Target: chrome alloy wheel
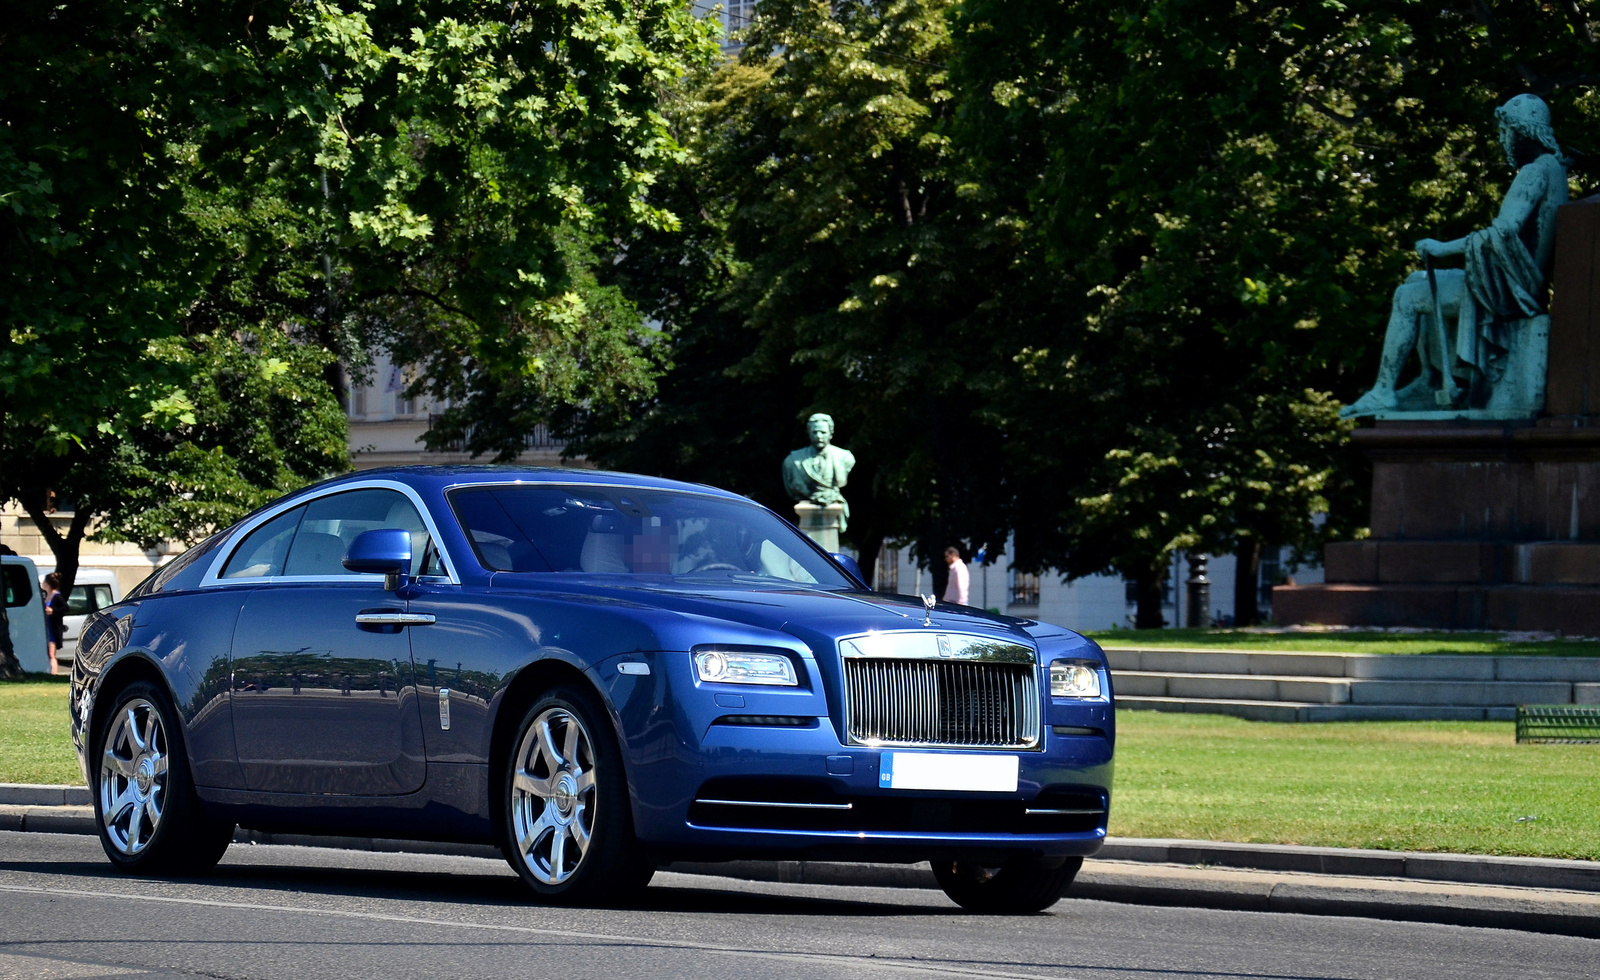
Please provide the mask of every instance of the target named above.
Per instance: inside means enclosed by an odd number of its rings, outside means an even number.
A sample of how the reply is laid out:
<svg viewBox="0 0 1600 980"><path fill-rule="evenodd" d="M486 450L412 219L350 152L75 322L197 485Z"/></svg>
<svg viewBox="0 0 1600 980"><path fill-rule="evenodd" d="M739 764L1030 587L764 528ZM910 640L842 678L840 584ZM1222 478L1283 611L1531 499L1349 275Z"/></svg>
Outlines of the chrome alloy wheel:
<svg viewBox="0 0 1600 980"><path fill-rule="evenodd" d="M129 857L138 854L148 845L158 829L167 800L168 778L168 738L158 709L149 701L138 697L121 706L106 735L100 767L99 791L102 817L107 837L117 850Z"/></svg>
<svg viewBox="0 0 1600 980"><path fill-rule="evenodd" d="M579 870L590 845L596 810L595 753L591 738L580 719L566 708L552 707L539 715L525 733L514 760L511 814L519 855L533 877L547 885L561 885Z"/></svg>

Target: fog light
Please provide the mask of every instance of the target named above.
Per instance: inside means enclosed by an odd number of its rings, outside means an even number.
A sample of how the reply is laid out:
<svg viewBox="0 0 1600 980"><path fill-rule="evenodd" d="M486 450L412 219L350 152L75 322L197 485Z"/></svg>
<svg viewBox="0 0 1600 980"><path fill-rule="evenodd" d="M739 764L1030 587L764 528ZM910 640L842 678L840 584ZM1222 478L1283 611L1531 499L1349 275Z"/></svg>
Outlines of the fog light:
<svg viewBox="0 0 1600 980"><path fill-rule="evenodd" d="M1065 660L1059 660L1051 662L1050 673L1051 696L1074 698L1097 698L1101 696L1100 674L1097 665L1091 662L1084 662Z"/></svg>
<svg viewBox="0 0 1600 980"><path fill-rule="evenodd" d="M696 652L694 657L699 679L704 682L759 685L798 686L792 660L786 654L714 649Z"/></svg>

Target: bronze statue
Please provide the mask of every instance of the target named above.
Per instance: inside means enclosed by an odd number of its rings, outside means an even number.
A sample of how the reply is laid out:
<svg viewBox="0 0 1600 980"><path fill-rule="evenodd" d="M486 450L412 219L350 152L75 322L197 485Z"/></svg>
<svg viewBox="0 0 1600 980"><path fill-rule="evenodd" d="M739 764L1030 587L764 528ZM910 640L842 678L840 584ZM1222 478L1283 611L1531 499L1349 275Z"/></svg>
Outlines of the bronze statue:
<svg viewBox="0 0 1600 980"><path fill-rule="evenodd" d="M791 452L782 463L782 475L785 487L791 498L797 501L807 501L820 506L839 504L844 507L838 530L846 530L849 511L848 504L840 491L847 483L848 475L856 463L852 452L831 444L834 431L834 421L828 414L818 413L808 418L807 429L812 445Z"/></svg>
<svg viewBox="0 0 1600 980"><path fill-rule="evenodd" d="M1567 161L1553 135L1548 106L1536 95L1523 93L1496 110L1501 146L1516 175L1491 226L1450 242L1424 238L1415 245L1427 268L1414 273L1395 291L1377 381L1371 390L1341 411L1342 416L1500 408L1502 416L1537 413L1542 406L1545 363L1548 355L1547 287L1552 264L1557 209L1568 200ZM1398 389L1401 372L1415 350L1423 363L1419 378ZM1433 269L1435 260L1462 255L1464 269Z"/></svg>

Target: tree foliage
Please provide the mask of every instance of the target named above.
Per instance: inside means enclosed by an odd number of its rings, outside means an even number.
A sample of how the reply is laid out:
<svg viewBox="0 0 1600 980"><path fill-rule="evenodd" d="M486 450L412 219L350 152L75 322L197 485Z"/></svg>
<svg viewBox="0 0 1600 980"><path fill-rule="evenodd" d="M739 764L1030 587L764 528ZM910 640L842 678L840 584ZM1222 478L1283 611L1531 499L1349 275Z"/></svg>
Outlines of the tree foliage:
<svg viewBox="0 0 1600 980"><path fill-rule="evenodd" d="M673 264L683 245L644 237L631 243L617 272L672 332L674 366L661 395L631 428L581 444L602 461L706 479L707 468L731 485L787 510L779 478L780 447L800 444L805 417L816 410L834 414L839 439L860 461L850 481L851 537L869 564L884 536L909 539L930 560L960 535L978 542L1004 540L1004 489L976 448L1001 438L978 408L996 358L994 326L983 308L993 284L1005 276L1011 245L1006 229L983 226L976 218L948 135L954 101L942 63L951 56L945 2L829 3L816 0L765 0L738 60L688 80L672 112L694 158L660 189L660 201L689 219L688 266Z"/></svg>
<svg viewBox="0 0 1600 980"><path fill-rule="evenodd" d="M343 410L323 376L330 353L268 330L239 335L223 332L161 342L154 353L188 381L185 410L173 424L141 417L113 419L106 431L95 431L63 453L37 453L37 434L8 424L0 451L9 464L0 473L0 497L18 500L45 538L68 591L75 577L82 540L129 541L149 550L166 541L193 542L283 494L348 466ZM56 529L48 512L51 494L73 514L64 532Z"/></svg>
<svg viewBox="0 0 1600 980"><path fill-rule="evenodd" d="M642 236L630 243L617 280L667 327L673 367L632 425L598 414L583 446L603 462L721 481L778 503L775 460L810 410L829 410L862 466L858 546L875 534L915 541L926 564L950 541L997 547L1012 535L1016 566L1082 575L1112 570L1141 582L1141 622L1159 619L1159 585L1175 553L1291 547L1309 559L1327 537L1360 529L1365 478L1336 409L1369 383L1389 293L1414 265L1413 240L1457 235L1489 219L1509 177L1493 137L1493 106L1529 87L1552 99L1563 138L1582 148L1594 126L1592 4L1526 10L1510 0L1449 8L1396 0L1320 4L1007 0L764 1L738 61L685 80L671 115L692 158L654 190L658 201L688 218L688 245Z"/></svg>
<svg viewBox="0 0 1600 980"><path fill-rule="evenodd" d="M1333 398L1351 399L1370 382L1388 294L1416 262L1410 243L1428 234L1450 237L1489 220L1509 176L1493 136L1493 107L1530 84L1555 98L1564 136L1585 138L1591 96L1559 87L1582 80L1570 68L1593 56L1593 42L1562 13L1526 18L1517 3L1477 4L1458 10L1392 0L1317 4L1217 4L1180 0L1135 5L1102 0L1066 4L971 0L960 9L955 77L963 96L960 138L992 174L997 208L1027 223L1031 259L1020 295L1047 295L1059 319L1023 350L1001 411L1018 420L1072 416L1093 424L1037 429L1015 443L1021 561L1081 574L1112 568L1142 582L1141 625L1157 625L1159 583L1174 552L1292 545L1308 556L1325 536L1360 524L1359 464L1348 454Z"/></svg>
<svg viewBox="0 0 1600 980"><path fill-rule="evenodd" d="M675 0L482 4L465 0L142 0L90 3L19 10L0 30L0 257L12 274L0 286L9 342L0 354L5 483L0 490L27 503L70 580L79 542L97 520L104 535L147 543L225 523L275 493L343 467L340 359L359 371L368 350L382 346L421 367L413 386L454 402L433 438L467 437L473 451L514 453L527 429L578 402L602 406L647 393L658 366L636 309L594 278L598 245L622 227L671 228L674 216L648 204L645 191L680 152L657 107L661 89L716 50L711 29ZM47 490L79 505L72 527L58 535L42 511Z"/></svg>

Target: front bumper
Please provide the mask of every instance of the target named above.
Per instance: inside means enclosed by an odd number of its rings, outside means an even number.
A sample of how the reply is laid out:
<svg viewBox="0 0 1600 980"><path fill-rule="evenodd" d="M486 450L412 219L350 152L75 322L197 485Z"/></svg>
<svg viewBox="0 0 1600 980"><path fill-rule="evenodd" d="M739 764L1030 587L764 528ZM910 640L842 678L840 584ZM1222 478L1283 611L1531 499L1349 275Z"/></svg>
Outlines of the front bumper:
<svg viewBox="0 0 1600 980"><path fill-rule="evenodd" d="M1107 700L1078 704L1047 698L1043 744L1038 750L1009 751L958 747L881 748L845 744L814 663L806 663L812 684L804 688L731 688L697 683L683 654L651 654L652 675L625 683L650 682L651 693L613 689L623 729L638 837L659 857L684 860L797 857L892 861L985 854L1058 857L1093 854L1105 839L1113 766L1112 704ZM1017 791L1010 793L895 790L880 786L880 766L886 751L952 755L1015 755L1018 760Z"/></svg>

